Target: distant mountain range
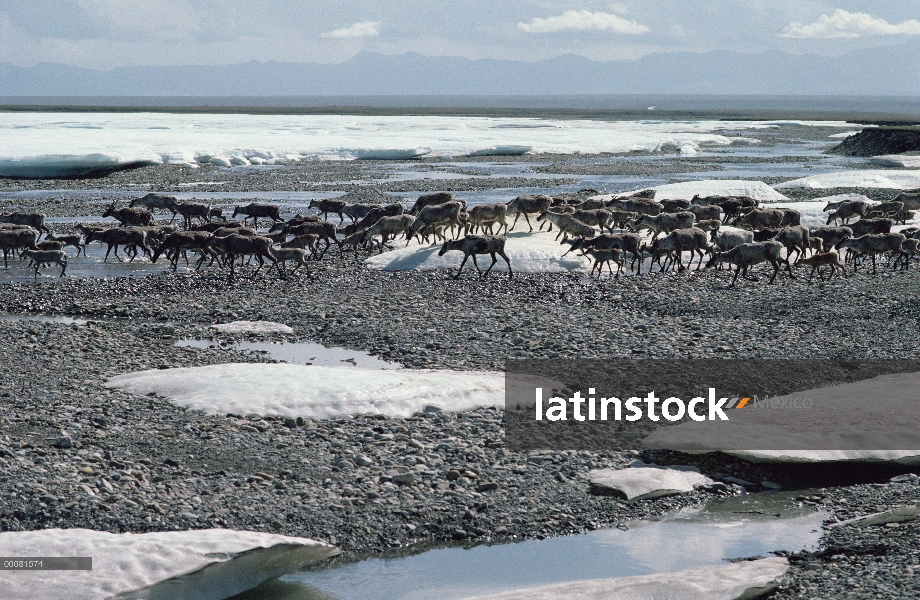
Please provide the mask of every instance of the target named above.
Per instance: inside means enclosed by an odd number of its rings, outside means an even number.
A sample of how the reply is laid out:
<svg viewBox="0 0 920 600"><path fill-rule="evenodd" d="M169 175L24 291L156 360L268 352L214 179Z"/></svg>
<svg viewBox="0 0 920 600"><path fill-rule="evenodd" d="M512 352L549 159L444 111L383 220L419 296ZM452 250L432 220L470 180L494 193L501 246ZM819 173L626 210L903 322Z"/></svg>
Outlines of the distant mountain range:
<svg viewBox="0 0 920 600"><path fill-rule="evenodd" d="M757 53L714 52L702 53L654 53L636 60L599 62L571 54L535 63L488 59L472 60L456 57L428 57L415 53L396 55L363 52L339 64L256 62L220 66L126 67L103 71L47 62L26 68L0 62L0 96L269 96L356 95L560 95L583 94L675 94L908 96L920 93L920 44L855 50L840 56L794 55L777 51Z"/></svg>

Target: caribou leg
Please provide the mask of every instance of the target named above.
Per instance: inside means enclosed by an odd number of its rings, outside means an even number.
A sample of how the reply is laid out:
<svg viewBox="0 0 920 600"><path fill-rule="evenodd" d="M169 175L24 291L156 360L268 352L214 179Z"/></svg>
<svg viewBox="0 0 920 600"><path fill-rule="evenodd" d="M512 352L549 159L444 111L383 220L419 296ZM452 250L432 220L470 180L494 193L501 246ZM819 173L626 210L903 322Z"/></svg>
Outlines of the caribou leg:
<svg viewBox="0 0 920 600"><path fill-rule="evenodd" d="M470 256L468 253L467 255L465 255L463 260L460 265L454 279L459 279L460 274L465 264Z"/></svg>

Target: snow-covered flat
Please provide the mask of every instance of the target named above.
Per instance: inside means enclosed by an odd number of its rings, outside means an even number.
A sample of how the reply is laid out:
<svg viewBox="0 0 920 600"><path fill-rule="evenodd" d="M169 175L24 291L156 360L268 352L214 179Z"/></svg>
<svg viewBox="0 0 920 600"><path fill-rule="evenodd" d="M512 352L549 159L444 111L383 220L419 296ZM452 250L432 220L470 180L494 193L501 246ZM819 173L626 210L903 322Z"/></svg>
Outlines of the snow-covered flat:
<svg viewBox="0 0 920 600"><path fill-rule="evenodd" d="M693 491L697 487L713 483L714 481L700 473L697 467L662 467L651 464L641 464L625 469L597 469L589 472L589 478L592 484L599 487L617 490L623 493L628 500L640 500Z"/></svg>
<svg viewBox="0 0 920 600"><path fill-rule="evenodd" d="M529 273L552 272L590 271L592 262L575 252L562 256L570 247L554 240L558 232L528 232L526 223L519 219L516 229L507 235L505 251L511 262L511 267L514 272ZM459 251L451 251L439 257L440 244L430 245L420 245L413 243L406 247L397 246L395 250L372 256L365 260L365 264L372 269L387 271L455 269L459 266L463 258L463 253ZM480 267L484 272L491 263L491 258L487 255L476 256ZM501 256L496 256L498 261L492 271L507 272L507 267ZM471 269L475 274L475 268L470 257L463 269ZM523 227L526 231L519 231Z"/></svg>
<svg viewBox="0 0 920 600"><path fill-rule="evenodd" d="M252 333L256 334L263 333L285 333L290 334L295 332L290 326L284 324L268 321L234 321L229 323L211 325L212 328L225 333Z"/></svg>
<svg viewBox="0 0 920 600"><path fill-rule="evenodd" d="M778 189L801 188L842 188L851 187L897 189L914 189L920 187L920 170L884 170L858 169L856 170L818 174L777 184L772 187Z"/></svg>
<svg viewBox="0 0 920 600"><path fill-rule="evenodd" d="M216 365L135 372L110 378L105 385L140 395L155 394L167 397L176 404L213 414L246 413L285 417L328 418L359 414L383 414L395 417L408 417L430 405L449 411L471 410L478 407L503 405L505 391L503 374L494 372L466 372L443 370L386 370L282 364L232 363Z"/></svg>
<svg viewBox="0 0 920 600"><path fill-rule="evenodd" d="M790 199L761 181L751 180L702 180L700 181L687 181L659 186L655 188L656 192L655 199L659 201L663 199L692 199L695 195L706 196L746 196L766 203L787 201Z"/></svg>
<svg viewBox="0 0 920 600"><path fill-rule="evenodd" d="M7 113L0 118L0 176L46 177L83 174L135 164L182 164L194 167L205 162L221 167L290 164L303 160L339 160L362 159L401 160L426 154L459 156L486 150L485 154L519 154L523 148L552 153L650 152L665 148L697 148L759 143L754 139L724 136L724 131L755 127L769 127L769 122L691 121L615 121L433 116L285 115L158 114L154 116L142 113Z"/></svg>
<svg viewBox="0 0 920 600"><path fill-rule="evenodd" d="M25 598L65 600L93 600L111 598L126 600L221 600L241 593L282 575L301 570L305 567L340 553L334 546L309 539L256 532L215 529L134 534L116 534L85 529L47 529L43 530L0 533L0 548L5 556L24 557L92 557L92 570L50 571L0 570L0 600L19 600Z"/></svg>
<svg viewBox="0 0 920 600"><path fill-rule="evenodd" d="M478 596L475 600L686 600L736 600L756 598L776 587L788 568L787 558L777 557L667 573L610 579L583 580L547 586L521 589L488 596Z"/></svg>
<svg viewBox="0 0 920 600"><path fill-rule="evenodd" d="M869 158L869 163L890 167L899 167L915 169L920 168L920 155L882 155Z"/></svg>

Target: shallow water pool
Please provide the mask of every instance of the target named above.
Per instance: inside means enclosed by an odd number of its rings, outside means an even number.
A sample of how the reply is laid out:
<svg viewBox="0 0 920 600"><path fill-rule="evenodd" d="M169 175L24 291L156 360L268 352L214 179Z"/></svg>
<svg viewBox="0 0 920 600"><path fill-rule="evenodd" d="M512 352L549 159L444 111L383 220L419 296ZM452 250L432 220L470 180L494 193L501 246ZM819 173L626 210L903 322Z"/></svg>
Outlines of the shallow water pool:
<svg viewBox="0 0 920 600"><path fill-rule="evenodd" d="M710 502L704 508L686 509L659 521L632 522L624 529L603 529L580 535L470 548L440 548L401 558L373 559L290 575L240 596L236 600L279 600L438 599L448 600L535 586L587 579L622 577L675 571L719 564L729 559L768 555L775 550L795 551L815 547L820 537L823 514L806 507L791 507L788 492L739 496Z"/></svg>
<svg viewBox="0 0 920 600"><path fill-rule="evenodd" d="M365 369L395 369L402 368L401 364L384 361L366 352L339 347L327 347L320 344L308 342L250 342L246 341L229 344L223 344L214 340L189 339L177 341L175 345L179 347L209 348L264 353L274 359L292 364L343 367L357 367Z"/></svg>

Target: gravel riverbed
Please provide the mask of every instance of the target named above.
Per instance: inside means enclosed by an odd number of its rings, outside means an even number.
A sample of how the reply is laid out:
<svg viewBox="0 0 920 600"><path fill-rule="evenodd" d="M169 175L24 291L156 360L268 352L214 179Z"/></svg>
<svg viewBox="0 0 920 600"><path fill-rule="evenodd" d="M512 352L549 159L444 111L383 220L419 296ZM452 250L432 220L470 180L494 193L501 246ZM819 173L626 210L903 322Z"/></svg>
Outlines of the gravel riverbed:
<svg viewBox="0 0 920 600"><path fill-rule="evenodd" d="M508 358L634 357L639 358L895 358L915 355L920 311L919 270L866 272L822 283L780 274L775 284L743 280L731 290L725 272L709 271L596 280L578 274L495 274L481 281L471 273L455 282L447 272L378 272L332 251L308 270L283 280L274 275L230 281L215 268L198 274L159 273L140 279L79 280L0 285L0 309L11 315L67 315L90 321L76 324L0 318L0 405L0 531L79 526L108 531L150 531L220 526L316 537L340 545L347 560L412 551L439 544L471 544L571 534L657 516L719 496L761 491L764 480L804 492L797 501L829 512L834 521L920 502L920 479L888 480L916 469L901 466L843 469L833 466L808 469L753 464L721 455L690 456L673 453L596 452L514 453L504 448L501 410L483 409L459 413L425 412L406 419L371 417L310 422L249 415L209 415L177 407L160 397L140 397L103 387L108 376L145 369L271 360L264 356L222 348L175 347L176 339L306 340L364 351L411 368L500 370ZM913 570L920 567L917 521L891 526L850 526L829 530L817 551L792 555L792 570L774 598L914 598L920 596ZM591 492L589 469L625 465L636 458L663 463L695 464L720 484L688 494L636 502ZM290 325L295 333L243 337L216 333L209 325L236 320L270 320ZM133 184L165 180L172 167L129 171ZM63 198L60 212L78 215L86 208ZM108 185L108 180L81 182L84 187ZM746 489L731 480L752 481ZM348 177L360 180L363 167Z"/></svg>

